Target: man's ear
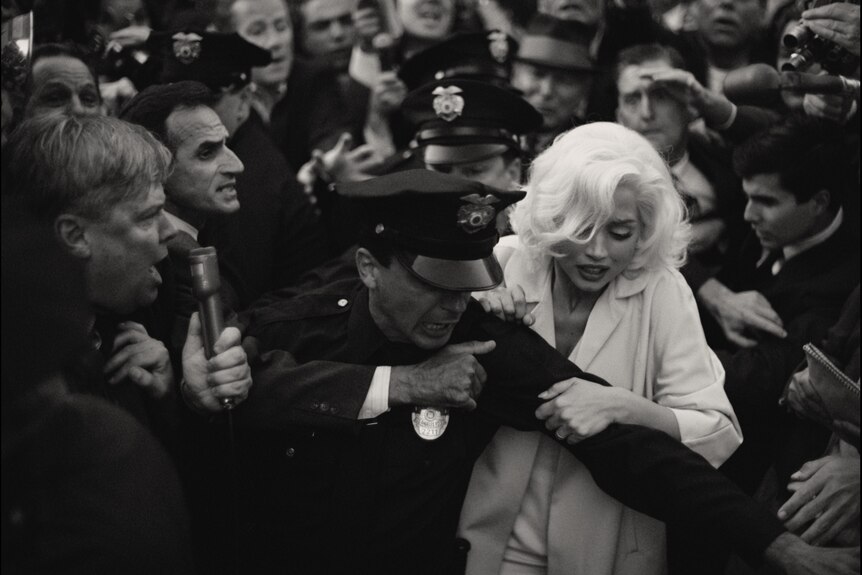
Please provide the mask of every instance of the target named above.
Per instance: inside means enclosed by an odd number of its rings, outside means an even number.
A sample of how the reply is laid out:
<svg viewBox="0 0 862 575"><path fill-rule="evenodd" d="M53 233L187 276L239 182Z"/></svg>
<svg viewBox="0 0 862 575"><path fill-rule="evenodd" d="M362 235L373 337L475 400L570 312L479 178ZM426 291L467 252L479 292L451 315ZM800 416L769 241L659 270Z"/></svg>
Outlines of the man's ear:
<svg viewBox="0 0 862 575"><path fill-rule="evenodd" d="M378 282L381 265L377 259L365 248L360 247L356 253L356 264L359 276L362 281L369 290L376 288Z"/></svg>
<svg viewBox="0 0 862 575"><path fill-rule="evenodd" d="M86 259L90 257L91 253L91 248L87 237L86 230L87 223L85 219L79 216L70 214L61 214L56 218L54 227L55 233L62 247L72 255L79 258Z"/></svg>
<svg viewBox="0 0 862 575"><path fill-rule="evenodd" d="M822 214L829 210L831 195L829 191L825 189L821 189L813 195L811 199L812 205L816 215Z"/></svg>
<svg viewBox="0 0 862 575"><path fill-rule="evenodd" d="M513 187L516 188L521 184L522 180L522 164L520 158L514 158L506 167L506 172L513 184Z"/></svg>

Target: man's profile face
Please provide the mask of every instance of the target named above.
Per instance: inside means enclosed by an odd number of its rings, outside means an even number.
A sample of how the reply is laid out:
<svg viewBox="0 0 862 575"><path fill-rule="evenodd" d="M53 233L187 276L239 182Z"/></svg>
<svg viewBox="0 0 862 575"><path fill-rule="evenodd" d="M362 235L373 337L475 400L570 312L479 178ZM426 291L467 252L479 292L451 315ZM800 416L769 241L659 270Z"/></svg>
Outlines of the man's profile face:
<svg viewBox="0 0 862 575"><path fill-rule="evenodd" d="M452 175L500 189L507 190L516 189L520 182L520 161L517 159L507 162L503 155L499 155L477 161L454 164L438 165L426 165L427 169Z"/></svg>
<svg viewBox="0 0 862 575"><path fill-rule="evenodd" d="M523 97L543 115L543 130L552 131L572 127L572 117L583 117L585 112L593 82L592 74L585 71L560 70L523 62L516 62L513 71L513 85L523 93Z"/></svg>
<svg viewBox="0 0 862 575"><path fill-rule="evenodd" d="M761 28L764 15L764 10L761 0L696 0L694 11L698 34L708 46L726 49L743 48L752 44Z"/></svg>
<svg viewBox="0 0 862 575"><path fill-rule="evenodd" d="M26 116L31 117L60 112L76 114L95 115L101 113L101 100L98 88L89 68L79 59L63 55L43 57L37 60L32 69L32 91L26 109Z"/></svg>
<svg viewBox="0 0 862 575"><path fill-rule="evenodd" d="M369 306L376 325L390 341L412 344L421 349L430 350L441 348L447 344L457 323L466 309L471 296L470 292L460 292L435 288L421 281L409 272L396 258L387 268L379 264L375 285L369 289Z"/></svg>
<svg viewBox="0 0 862 575"><path fill-rule="evenodd" d="M200 106L193 108L179 108L169 115L166 122L168 140L174 149L174 156L171 173L165 184L165 188L172 202L183 208L203 214L232 213L240 208L236 188L236 178L244 169L243 164L226 145L228 133L217 114L211 108Z"/></svg>
<svg viewBox="0 0 862 575"><path fill-rule="evenodd" d="M764 248L770 250L777 250L813 235L819 212L818 205L814 198L799 203L794 195L781 187L778 174L760 174L743 179L743 188L748 200L744 214L745 219L751 226Z"/></svg>
<svg viewBox="0 0 862 575"><path fill-rule="evenodd" d="M687 107L684 103L674 98L667 90L657 87L651 79L651 73L673 69L667 61L655 60L625 67L622 71L617 83L618 95L617 120L620 124L641 134L648 140L659 153L678 151L686 146L686 137L690 117Z"/></svg>
<svg viewBox="0 0 862 575"><path fill-rule="evenodd" d="M302 19L302 42L304 51L309 55L316 58L325 58L337 69L347 69L355 36L355 32L352 20L352 13L355 0L309 0L301 5Z"/></svg>
<svg viewBox="0 0 862 575"><path fill-rule="evenodd" d="M158 288L163 281L154 265L167 256L167 242L176 234L176 230L167 219L164 212L165 194L160 184L154 184L149 189L134 197L117 204L100 220L87 220L84 231L90 247L90 256L86 263L86 276L89 299L99 309L119 314L127 314L149 305L156 299Z"/></svg>

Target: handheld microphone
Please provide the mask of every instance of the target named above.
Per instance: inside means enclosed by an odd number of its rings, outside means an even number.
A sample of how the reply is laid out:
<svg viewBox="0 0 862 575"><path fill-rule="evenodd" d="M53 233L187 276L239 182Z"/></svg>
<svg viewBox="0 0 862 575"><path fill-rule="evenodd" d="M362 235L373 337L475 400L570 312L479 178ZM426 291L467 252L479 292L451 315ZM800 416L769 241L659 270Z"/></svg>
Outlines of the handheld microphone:
<svg viewBox="0 0 862 575"><path fill-rule="evenodd" d="M748 104L770 106L780 100L780 91L789 91L801 93L830 94L853 93L858 100L859 94L859 82L842 76L828 75L818 75L789 71L779 72L769 65L761 63L731 71L725 79L724 88L725 95L732 101L738 104Z"/></svg>
<svg viewBox="0 0 862 575"><path fill-rule="evenodd" d="M214 247L203 247L189 251L189 262L191 270L193 295L198 302L198 306L202 330L202 335L205 354L208 359L216 355L214 345L224 328L222 301L219 292L221 286L218 265L217 253ZM226 409L232 409L234 405L232 398L221 398L221 404Z"/></svg>

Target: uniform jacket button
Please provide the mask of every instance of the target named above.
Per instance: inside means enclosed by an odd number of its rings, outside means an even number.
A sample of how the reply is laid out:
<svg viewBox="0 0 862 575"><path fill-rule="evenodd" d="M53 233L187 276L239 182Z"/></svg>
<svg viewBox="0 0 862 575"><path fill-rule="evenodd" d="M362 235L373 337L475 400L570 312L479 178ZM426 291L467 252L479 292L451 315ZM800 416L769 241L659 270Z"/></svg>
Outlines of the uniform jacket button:
<svg viewBox="0 0 862 575"><path fill-rule="evenodd" d="M348 300L344 298L337 300L337 305L342 308L348 305Z"/></svg>
<svg viewBox="0 0 862 575"><path fill-rule="evenodd" d="M329 404L326 402L321 402L319 405L319 407L320 411L325 412L329 411Z"/></svg>
<svg viewBox="0 0 862 575"><path fill-rule="evenodd" d="M286 450L285 454L287 457L292 458L295 454L295 448L291 447L290 447Z"/></svg>

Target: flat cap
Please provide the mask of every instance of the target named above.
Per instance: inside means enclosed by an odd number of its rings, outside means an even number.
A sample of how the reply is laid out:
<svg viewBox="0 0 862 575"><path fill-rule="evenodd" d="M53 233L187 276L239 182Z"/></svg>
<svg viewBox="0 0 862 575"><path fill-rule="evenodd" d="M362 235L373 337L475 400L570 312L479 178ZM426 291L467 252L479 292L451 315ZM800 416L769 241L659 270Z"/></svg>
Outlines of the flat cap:
<svg viewBox="0 0 862 575"><path fill-rule="evenodd" d="M520 136L538 130L542 122L542 115L516 92L485 83L471 80L445 80L425 85L409 94L402 104L402 113L417 127L416 144L425 148L425 164L453 164L478 161L497 155L507 150L520 150Z"/></svg>
<svg viewBox="0 0 862 575"><path fill-rule="evenodd" d="M369 233L392 244L399 262L412 274L423 282L434 287L456 291L473 291L490 289L500 284L503 278L502 271L492 251L499 239L495 217L505 208L523 198L525 194L519 191L505 191L476 182L429 170L407 170L360 182L337 184L338 193L355 201L362 209Z"/></svg>

